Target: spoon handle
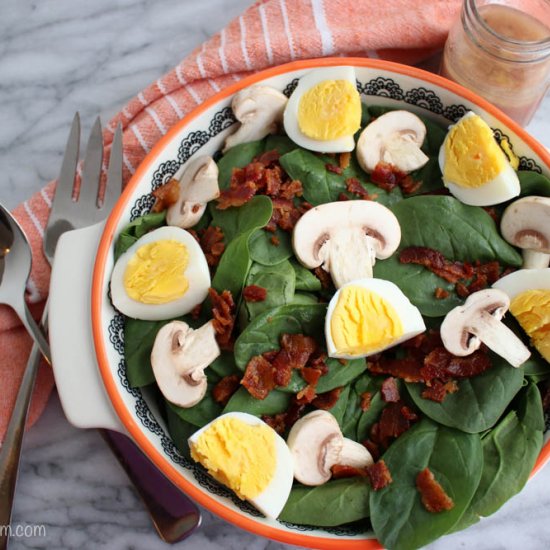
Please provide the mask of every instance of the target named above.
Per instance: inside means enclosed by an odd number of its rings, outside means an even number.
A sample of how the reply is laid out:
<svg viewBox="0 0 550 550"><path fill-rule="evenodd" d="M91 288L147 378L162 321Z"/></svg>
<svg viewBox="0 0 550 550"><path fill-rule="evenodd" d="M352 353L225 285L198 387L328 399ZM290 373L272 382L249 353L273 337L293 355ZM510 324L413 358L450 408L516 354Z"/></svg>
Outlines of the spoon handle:
<svg viewBox="0 0 550 550"><path fill-rule="evenodd" d="M10 525L13 504L23 438L27 415L36 376L40 362L41 351L37 345L33 345L30 354L17 395L13 411L7 429L4 441L0 450L0 526L6 526ZM6 549L8 542L8 529L0 529L0 550ZM48 304L46 303L41 323L42 328L47 326ZM42 333L37 326L38 332Z"/></svg>
<svg viewBox="0 0 550 550"><path fill-rule="evenodd" d="M18 315L24 326L27 331L33 339L47 362L51 365L51 357L50 348L43 329L35 322L24 300L22 300L18 303L14 303L10 304ZM42 327L46 326L42 321L41 325Z"/></svg>

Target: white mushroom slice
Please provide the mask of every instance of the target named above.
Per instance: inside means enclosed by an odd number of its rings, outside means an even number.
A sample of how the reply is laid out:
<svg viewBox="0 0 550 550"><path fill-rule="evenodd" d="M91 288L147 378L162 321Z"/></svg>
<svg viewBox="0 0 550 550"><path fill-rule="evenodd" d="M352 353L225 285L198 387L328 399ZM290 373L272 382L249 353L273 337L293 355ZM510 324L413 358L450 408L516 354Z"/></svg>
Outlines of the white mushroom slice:
<svg viewBox="0 0 550 550"><path fill-rule="evenodd" d="M373 464L373 459L368 450L361 444L344 437L336 420L330 412L322 410L317 410L306 415L297 421L291 429L287 439L287 443L294 461L294 478L304 485L313 486L320 485L328 481L332 475L331 468L335 465L343 465L361 468Z"/></svg>
<svg viewBox="0 0 550 550"><path fill-rule="evenodd" d="M412 113L400 110L386 112L365 127L361 133L357 143L356 153L358 162L365 171L371 173L379 162L384 162L392 165L397 169L403 172L408 173L424 166L430 158L420 149L426 135L426 127L420 118Z"/></svg>
<svg viewBox="0 0 550 550"><path fill-rule="evenodd" d="M506 208L501 219L501 234L511 244L523 249L523 269L535 269L548 267L550 262L550 198L537 196L528 196L515 201Z"/></svg>
<svg viewBox="0 0 550 550"><path fill-rule="evenodd" d="M151 355L151 363L156 381L165 398L172 403L184 408L188 408L196 404L204 397L207 387L207 382L204 371L221 353L215 337L215 331L211 320L197 329L192 329L187 323L180 321L172 321L161 328L156 336Z"/></svg>
<svg viewBox="0 0 550 550"><path fill-rule="evenodd" d="M193 227L201 218L208 202L218 197L220 193L218 183L218 168L214 160L208 156L201 156L180 167L173 179L179 180L179 200L168 208L166 220L168 225L184 228Z"/></svg>
<svg viewBox="0 0 550 550"><path fill-rule="evenodd" d="M457 306L447 314L440 328L440 334L444 347L452 354L458 356L465 356L469 355L479 348L482 341L491 350L505 359L514 367L518 367L530 357L530 351L523 343L501 320L508 309L510 304L510 299L503 291L495 289L487 289L473 293L468 297L463 306Z"/></svg>
<svg viewBox="0 0 550 550"><path fill-rule="evenodd" d="M227 137L223 151L233 147L238 144L262 139L271 133L276 132L278 125L282 120L287 97L272 87L256 85L239 91L232 100L232 109L236 118L241 124L236 132Z"/></svg>
<svg viewBox="0 0 550 550"><path fill-rule="evenodd" d="M296 256L305 267L312 269L321 266L331 274L334 284L338 288L353 280L372 277L372 269L376 259L385 259L395 252L400 242L401 232L398 220L388 208L374 201L356 200L322 204L311 209L302 216L295 226L293 234L293 246Z"/></svg>

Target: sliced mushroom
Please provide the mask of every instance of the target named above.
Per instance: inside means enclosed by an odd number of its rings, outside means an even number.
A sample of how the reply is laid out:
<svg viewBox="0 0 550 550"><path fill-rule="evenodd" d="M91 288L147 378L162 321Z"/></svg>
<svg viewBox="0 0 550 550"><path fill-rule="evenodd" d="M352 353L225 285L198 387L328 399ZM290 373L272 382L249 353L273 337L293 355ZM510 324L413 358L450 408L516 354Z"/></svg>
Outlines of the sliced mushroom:
<svg viewBox="0 0 550 550"><path fill-rule="evenodd" d="M401 237L401 232L398 220L389 209L377 202L364 200L356 200L322 204L307 211L296 224L293 234L293 246L296 256L305 267L312 269L320 266L331 274L334 284L338 288L351 281L372 276L372 268L376 259L384 259L390 256L398 247Z"/></svg>
<svg viewBox="0 0 550 550"><path fill-rule="evenodd" d="M369 173L373 171L378 163L382 162L390 164L400 171L407 173L422 167L428 162L429 158L421 149L422 144L426 135L426 127L419 117L409 112L400 110L386 112L365 127L360 135L356 149L357 159L362 168Z"/></svg>
<svg viewBox="0 0 550 550"><path fill-rule="evenodd" d="M282 121L283 114L287 99L285 95L271 87L258 85L243 89L235 95L232 101L232 109L236 118L241 124L236 132L227 137L225 142L224 151L238 144L262 139L269 134L277 131L278 123Z"/></svg>
<svg viewBox="0 0 550 550"><path fill-rule="evenodd" d="M537 196L528 196L511 203L504 211L501 221L501 234L509 243L522 249L524 261L523 268L528 269L547 268L550 262L550 198Z"/></svg>
<svg viewBox="0 0 550 550"><path fill-rule="evenodd" d="M328 481L332 475L331 468L335 465L344 465L359 468L363 468L373 463L373 459L368 450L361 444L344 437L337 421L329 411L317 410L306 415L297 421L290 430L287 440L287 444L294 460L294 478L304 485L313 486L320 485Z"/></svg>
<svg viewBox="0 0 550 550"><path fill-rule="evenodd" d="M156 336L151 355L151 363L156 381L165 398L172 403L184 408L188 408L198 403L204 397L207 387L207 381L204 370L221 354L215 336L215 331L211 320L197 329L192 329L187 323L180 321L172 321L161 328Z"/></svg>
<svg viewBox="0 0 550 550"><path fill-rule="evenodd" d="M186 229L194 226L201 218L208 202L219 196L218 175L218 168L214 160L208 156L201 156L180 167L174 176L179 182L179 200L168 208L166 220L168 225L176 226Z"/></svg>
<svg viewBox="0 0 550 550"><path fill-rule="evenodd" d="M447 314L440 328L440 335L445 348L452 354L458 356L465 356L469 355L479 348L482 342L491 350L505 359L514 367L518 367L530 357L530 351L523 343L501 320L508 309L511 301L505 292L497 289L487 289L473 293L468 297L463 306L457 306Z"/></svg>

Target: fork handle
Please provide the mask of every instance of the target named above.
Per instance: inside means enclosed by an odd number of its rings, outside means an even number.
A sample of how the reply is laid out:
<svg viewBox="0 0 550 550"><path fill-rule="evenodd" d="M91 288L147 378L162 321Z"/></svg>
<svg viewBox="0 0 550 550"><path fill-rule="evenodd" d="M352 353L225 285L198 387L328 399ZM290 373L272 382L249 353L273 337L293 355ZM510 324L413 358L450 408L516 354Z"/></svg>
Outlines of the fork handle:
<svg viewBox="0 0 550 550"><path fill-rule="evenodd" d="M21 453L22 444L28 411L37 372L40 364L41 352L37 344L33 344L17 395L13 411L7 429L5 439L0 450L0 526L4 527L0 532L0 550L6 550L8 542L8 531L7 526L10 524ZM46 332L48 313L48 302L46 302L41 322L41 329Z"/></svg>
<svg viewBox="0 0 550 550"><path fill-rule="evenodd" d="M38 346L40 351L48 363L51 364L51 354L49 345L45 335L45 330L46 324L43 317L40 326L35 322L24 300L21 300L20 303L14 303L12 306L22 322L25 328L34 341Z"/></svg>

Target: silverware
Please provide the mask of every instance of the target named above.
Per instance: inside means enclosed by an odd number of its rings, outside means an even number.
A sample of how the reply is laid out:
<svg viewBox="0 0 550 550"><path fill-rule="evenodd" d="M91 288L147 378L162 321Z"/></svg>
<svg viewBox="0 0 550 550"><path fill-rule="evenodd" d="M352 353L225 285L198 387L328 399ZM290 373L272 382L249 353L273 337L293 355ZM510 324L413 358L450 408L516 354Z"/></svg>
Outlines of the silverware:
<svg viewBox="0 0 550 550"><path fill-rule="evenodd" d="M122 185L122 134L120 126L116 130L112 145L106 184L103 197L100 197L100 179L103 150L101 125L98 117L93 127L88 142L82 173L80 189L76 198L73 192L79 153L80 121L78 113L74 117L44 238L44 253L51 265L59 237L66 231L82 228L103 220L114 205L120 193ZM189 536L200 523L201 517L197 506L178 490L158 471L129 439L123 435L105 430L99 431L123 467L146 506L160 537L167 542L175 542ZM40 352L37 346L33 346L17 398L4 443L0 451L0 526L7 526L10 522L25 422L33 384L40 358ZM7 529L0 529L0 550L7 548ZM47 303L42 320L43 328L47 325ZM169 494L171 499L164 498Z"/></svg>
<svg viewBox="0 0 550 550"><path fill-rule="evenodd" d="M32 261L30 244L23 230L9 211L0 204L0 303L9 305L18 315L26 329L39 346L42 353L48 362L51 362L49 345L43 333L32 317L24 299L26 283L30 274Z"/></svg>

